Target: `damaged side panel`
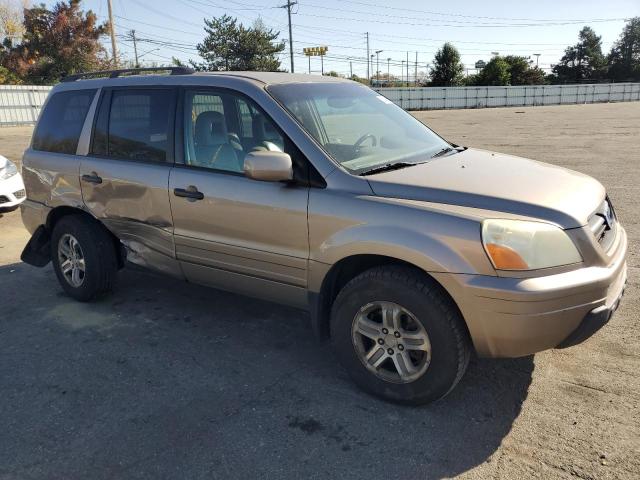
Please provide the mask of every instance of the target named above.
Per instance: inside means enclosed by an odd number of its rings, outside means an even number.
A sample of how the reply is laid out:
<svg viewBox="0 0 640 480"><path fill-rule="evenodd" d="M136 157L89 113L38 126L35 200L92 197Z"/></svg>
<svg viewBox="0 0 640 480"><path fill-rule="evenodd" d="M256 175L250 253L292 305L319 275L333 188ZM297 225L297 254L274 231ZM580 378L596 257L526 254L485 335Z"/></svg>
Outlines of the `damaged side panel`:
<svg viewBox="0 0 640 480"><path fill-rule="evenodd" d="M173 237L173 225L168 193L168 182L171 165L167 163L157 163L135 162L101 158L84 157L81 163L80 177L86 179L82 181L82 194L86 208L110 230L123 244L127 251L127 259L133 263L179 277L183 277L175 257L175 249ZM87 182L87 178L95 180Z"/></svg>
<svg viewBox="0 0 640 480"><path fill-rule="evenodd" d="M36 151L28 148L24 154L23 160L22 173L29 200L50 208L63 207L61 206L84 209L79 176L80 156ZM31 234L39 225L26 225Z"/></svg>

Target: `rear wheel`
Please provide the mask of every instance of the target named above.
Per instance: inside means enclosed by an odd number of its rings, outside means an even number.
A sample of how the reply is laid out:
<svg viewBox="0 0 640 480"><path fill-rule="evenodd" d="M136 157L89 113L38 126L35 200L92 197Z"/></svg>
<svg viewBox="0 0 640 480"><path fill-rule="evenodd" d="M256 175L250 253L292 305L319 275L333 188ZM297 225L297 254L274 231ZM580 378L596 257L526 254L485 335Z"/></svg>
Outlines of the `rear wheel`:
<svg viewBox="0 0 640 480"><path fill-rule="evenodd" d="M113 242L105 228L95 220L79 215L72 215L60 219L54 227L51 242L51 257L55 272L60 284L68 295L80 301L89 301L112 290L115 283L118 266L117 257Z"/></svg>
<svg viewBox="0 0 640 480"><path fill-rule="evenodd" d="M384 399L409 404L419 404L437 400L451 391L462 377L467 367L471 351L471 347L463 320L457 308L441 287L429 277L411 268L390 266L371 269L354 278L340 292L333 305L331 323L331 338L340 360L356 383L365 390Z"/></svg>

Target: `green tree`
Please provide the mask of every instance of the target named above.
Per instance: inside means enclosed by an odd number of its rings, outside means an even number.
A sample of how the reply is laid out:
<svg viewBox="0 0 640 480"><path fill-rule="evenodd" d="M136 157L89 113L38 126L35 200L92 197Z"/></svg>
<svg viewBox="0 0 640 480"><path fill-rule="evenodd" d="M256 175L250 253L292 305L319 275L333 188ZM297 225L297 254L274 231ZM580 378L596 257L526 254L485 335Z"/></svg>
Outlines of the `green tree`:
<svg viewBox="0 0 640 480"><path fill-rule="evenodd" d="M511 55L503 57L506 63L509 65L510 85L522 85L545 84L545 74L540 68L531 66L531 61L527 57Z"/></svg>
<svg viewBox="0 0 640 480"><path fill-rule="evenodd" d="M592 80L601 78L605 75L606 62L601 47L601 37L597 35L591 27L586 26L579 32L579 41L576 45L568 47L560 61L553 69L553 73L557 78L559 82L580 82L586 80Z"/></svg>
<svg viewBox="0 0 640 480"><path fill-rule="evenodd" d="M431 72L431 84L434 86L455 86L460 85L464 82L463 75L464 67L460 60L460 55L457 49L450 43L445 43L442 48L437 51L434 60L434 66Z"/></svg>
<svg viewBox="0 0 640 480"><path fill-rule="evenodd" d="M217 18L205 19L205 31L207 35L203 41L197 45L198 52L205 62L199 63L191 62L194 67L199 70L217 71L221 70L230 71L278 71L280 67L280 62L276 56L286 48L284 42L276 42L279 33L265 27L261 20L256 21L252 27L246 28L234 18L227 15Z"/></svg>
<svg viewBox="0 0 640 480"><path fill-rule="evenodd" d="M7 84L12 85L21 84L22 80L9 70L7 68L0 66L0 85Z"/></svg>
<svg viewBox="0 0 640 480"><path fill-rule="evenodd" d="M50 10L43 5L24 10L24 31L21 43L7 48L1 60L3 66L26 83L39 84L49 84L57 82L66 75L100 68L105 62L104 51L99 41L100 37L107 32L107 24L99 25L95 14L91 11L83 12L80 6L81 0L70 0L66 2L59 2Z"/></svg>
<svg viewBox="0 0 640 480"><path fill-rule="evenodd" d="M477 81L479 85L494 86L498 86L509 85L511 80L510 69L510 64L502 57L496 56L491 59L481 71L478 76Z"/></svg>
<svg viewBox="0 0 640 480"><path fill-rule="evenodd" d="M608 57L609 75L610 78L617 81L640 81L640 17L634 17L628 21L623 30L618 41L614 44Z"/></svg>

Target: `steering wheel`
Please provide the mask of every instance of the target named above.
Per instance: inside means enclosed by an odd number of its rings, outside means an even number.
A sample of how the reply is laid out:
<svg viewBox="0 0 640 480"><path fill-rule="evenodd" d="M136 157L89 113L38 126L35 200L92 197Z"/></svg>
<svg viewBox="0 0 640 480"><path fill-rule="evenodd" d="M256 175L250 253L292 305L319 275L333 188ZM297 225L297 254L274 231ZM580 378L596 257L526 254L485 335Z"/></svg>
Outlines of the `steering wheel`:
<svg viewBox="0 0 640 480"><path fill-rule="evenodd" d="M363 143L368 140L371 140L372 145L370 146L374 147L377 145L377 141L376 137L372 134L371 133L367 133L363 135L362 135L353 145L356 150L360 148Z"/></svg>

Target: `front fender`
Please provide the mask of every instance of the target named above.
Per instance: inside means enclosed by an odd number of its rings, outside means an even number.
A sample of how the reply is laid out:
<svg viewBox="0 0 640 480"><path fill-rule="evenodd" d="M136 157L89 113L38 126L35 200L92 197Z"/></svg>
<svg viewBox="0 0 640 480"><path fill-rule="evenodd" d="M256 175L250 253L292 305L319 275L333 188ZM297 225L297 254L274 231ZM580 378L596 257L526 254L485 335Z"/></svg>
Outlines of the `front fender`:
<svg viewBox="0 0 640 480"><path fill-rule="evenodd" d="M404 261L428 272L439 272L488 275L495 276L495 271L482 247L481 236L481 220L470 216L414 203L410 204L368 196L332 195L326 192L314 192L310 198L309 217L310 260L316 264L333 265L346 258L357 255L379 255ZM315 289L315 281L311 279L310 288Z"/></svg>
<svg viewBox="0 0 640 480"><path fill-rule="evenodd" d="M350 256L365 254L387 256L410 263L428 272L473 273L495 274L482 250L477 254L465 255L471 250L476 250L476 246L468 245L469 241L459 238L441 237L425 232L419 232L409 228L389 227L377 225L360 224L343 229L326 239L311 256L312 260L328 264L334 264Z"/></svg>

